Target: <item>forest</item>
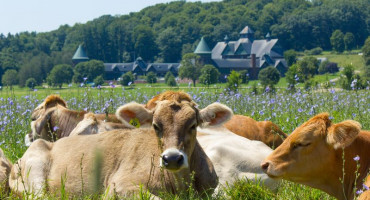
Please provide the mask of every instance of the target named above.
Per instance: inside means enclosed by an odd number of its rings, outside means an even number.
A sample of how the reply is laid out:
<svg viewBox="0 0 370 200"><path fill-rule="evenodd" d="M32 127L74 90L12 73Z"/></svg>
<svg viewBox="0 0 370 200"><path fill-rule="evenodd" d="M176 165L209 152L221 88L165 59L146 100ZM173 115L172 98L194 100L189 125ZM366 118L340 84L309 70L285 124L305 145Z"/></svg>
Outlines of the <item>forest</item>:
<svg viewBox="0 0 370 200"><path fill-rule="evenodd" d="M0 35L0 78L7 69L14 69L18 72L19 85L24 86L27 79L34 78L38 84L45 82L47 76L55 65L64 64L72 64L71 59L79 44L83 45L90 59L100 60L104 62L132 62L134 58L141 57L146 61L157 62L179 62L184 54L193 52L201 37L204 37L211 48L226 35L232 40L238 40L239 32L247 25L254 30L256 39L263 38L269 32L273 38L278 38L281 46L286 50L293 49L297 51L302 51L320 47L325 50L333 50L330 39L334 32L338 30L344 34L353 35L351 48L361 48L370 32L370 4L368 0L259 0L224 0L220 2L213 2L209 3L178 1L167 3L159 4L145 8L139 12L116 16L107 15L101 16L84 24L62 25L56 30L42 33L30 32L23 32L15 34Z"/></svg>

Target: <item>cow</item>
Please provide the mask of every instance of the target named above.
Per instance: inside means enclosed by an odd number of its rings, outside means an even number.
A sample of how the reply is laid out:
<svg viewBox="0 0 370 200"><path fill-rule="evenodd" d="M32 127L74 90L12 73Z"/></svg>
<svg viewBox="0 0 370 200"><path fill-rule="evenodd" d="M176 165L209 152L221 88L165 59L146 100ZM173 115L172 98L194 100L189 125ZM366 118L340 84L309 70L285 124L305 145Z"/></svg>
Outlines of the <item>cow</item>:
<svg viewBox="0 0 370 200"><path fill-rule="evenodd" d="M249 117L240 115L233 115L233 117L227 122L224 125L227 129L236 134L244 137L251 140L257 140L261 141L270 147L275 148L279 146L287 136L278 126L270 121L261 121L259 122ZM146 104L146 108L151 109L155 107L156 102L167 99L189 100L192 98L188 94L184 93L180 93L168 91L167 92L159 94L155 96Z"/></svg>
<svg viewBox="0 0 370 200"><path fill-rule="evenodd" d="M366 181L365 179L365 183L363 185L365 191L363 191L363 193L359 196L358 200L370 200L370 188L369 190L370 184L370 175L368 175Z"/></svg>
<svg viewBox="0 0 370 200"><path fill-rule="evenodd" d="M217 186L218 180L214 167L196 139L196 127L200 125L217 126L230 119L232 112L228 107L218 103L214 103L201 110L196 107L195 103L187 101L171 101L167 100L159 102L154 110L148 110L142 104L129 103L120 108L120 115L123 120L135 119L140 123L144 123L149 120L153 122L152 128L124 129L119 129L93 135L79 135L60 139L53 143L40 139L34 141L21 158L13 165L9 180L9 187L16 193L31 192L35 194L41 194L44 189L51 192L63 187L70 194L78 195L82 192L89 194L99 191L94 185L106 190L109 195L119 194L123 196L138 192L140 188L139 184L145 189L149 190L153 195L157 195L163 190L175 193L187 190L191 184L199 193L206 191L211 192ZM99 153L102 160L100 165L94 164L97 160ZM100 170L93 174L94 166L101 166ZM89 177L95 175L95 179Z"/></svg>
<svg viewBox="0 0 370 200"><path fill-rule="evenodd" d="M284 140L287 136L278 126L270 121L257 121L247 116L239 115L234 115L231 120L224 124L227 129L236 134L242 136L251 140L256 140L261 141L267 145L271 148L275 148L282 144Z"/></svg>
<svg viewBox="0 0 370 200"><path fill-rule="evenodd" d="M361 130L361 126L357 121L348 120L335 124L330 121L328 113L322 113L313 117L294 130L292 134L287 137L284 142L267 157L260 165L266 174L273 178L280 178L302 184L319 189L339 199L354 199L354 185L357 191L362 185L362 181L366 176L369 171L370 163L369 155L370 149L370 131ZM358 170L356 170L357 164L359 164Z"/></svg>
<svg viewBox="0 0 370 200"><path fill-rule="evenodd" d="M27 146L34 140L38 138L42 138L49 141L54 141L60 138L68 136L71 132L82 119L83 121L84 115L88 112L84 111L77 111L71 110L67 108L67 104L60 96L56 95L49 95L39 106L35 108L31 115L31 126L32 132L26 135L25 140ZM97 120L102 121L118 123L124 123L125 126L129 128L134 128L129 124L118 120L114 114L95 114Z"/></svg>
<svg viewBox="0 0 370 200"><path fill-rule="evenodd" d="M6 157L2 149L0 147L0 188L5 188L6 191L8 188L8 179L12 165L12 164Z"/></svg>

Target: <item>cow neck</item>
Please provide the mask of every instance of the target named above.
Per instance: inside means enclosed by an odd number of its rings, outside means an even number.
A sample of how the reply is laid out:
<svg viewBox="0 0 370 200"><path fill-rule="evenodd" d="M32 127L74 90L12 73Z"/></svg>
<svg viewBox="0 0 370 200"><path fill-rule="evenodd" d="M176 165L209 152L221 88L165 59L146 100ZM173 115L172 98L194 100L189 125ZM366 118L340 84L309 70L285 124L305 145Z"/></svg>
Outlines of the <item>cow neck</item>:
<svg viewBox="0 0 370 200"><path fill-rule="evenodd" d="M354 198L354 192L362 187L362 182L365 177L369 171L370 165L370 161L368 155L370 151L370 131L361 131L360 133L352 143L350 146L346 147L344 151L345 162L345 166L344 189L340 182L340 189L335 196L339 199L344 199L349 200ZM360 167L357 172L360 176L356 179L356 173L357 163L354 159L357 155L361 159L357 162L360 164ZM341 149L336 151L336 156L339 157L340 155L340 162L342 163L342 155L343 151ZM342 175L342 168L338 168L337 170L340 170L340 174ZM356 181L356 186L357 187L354 191L355 181ZM347 194L343 194L343 189L344 191ZM341 164L338 166L343 166Z"/></svg>
<svg viewBox="0 0 370 200"><path fill-rule="evenodd" d="M84 115L88 112L84 111L78 111L70 110L62 106L58 105L58 109L54 112L52 117L50 121L51 127L51 128L55 127L59 127L56 131L56 139L59 139L63 137L67 137L77 125L81 120L82 122Z"/></svg>

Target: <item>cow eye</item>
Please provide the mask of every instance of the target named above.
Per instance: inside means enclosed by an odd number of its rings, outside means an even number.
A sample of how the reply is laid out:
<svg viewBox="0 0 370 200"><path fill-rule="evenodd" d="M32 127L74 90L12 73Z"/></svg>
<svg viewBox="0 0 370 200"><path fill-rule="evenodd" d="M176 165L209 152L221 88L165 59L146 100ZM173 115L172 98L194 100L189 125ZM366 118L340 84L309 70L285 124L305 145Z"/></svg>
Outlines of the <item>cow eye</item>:
<svg viewBox="0 0 370 200"><path fill-rule="evenodd" d="M192 131L193 130L196 129L197 125L195 124L191 126Z"/></svg>
<svg viewBox="0 0 370 200"><path fill-rule="evenodd" d="M153 128L154 128L156 132L159 132L160 130L159 126L157 124L153 124Z"/></svg>
<svg viewBox="0 0 370 200"><path fill-rule="evenodd" d="M292 143L292 148L295 149L299 147L305 147L310 145L312 143L294 143L293 145Z"/></svg>

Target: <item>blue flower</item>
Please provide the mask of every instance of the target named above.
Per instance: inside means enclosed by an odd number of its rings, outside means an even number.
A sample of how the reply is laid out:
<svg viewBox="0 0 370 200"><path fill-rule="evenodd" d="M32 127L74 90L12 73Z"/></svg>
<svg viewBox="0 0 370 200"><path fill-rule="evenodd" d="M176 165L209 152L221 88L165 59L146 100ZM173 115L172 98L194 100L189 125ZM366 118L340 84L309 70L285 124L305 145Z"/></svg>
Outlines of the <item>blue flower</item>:
<svg viewBox="0 0 370 200"><path fill-rule="evenodd" d="M366 190L369 190L369 187L367 185L363 184L363 188Z"/></svg>
<svg viewBox="0 0 370 200"><path fill-rule="evenodd" d="M360 159L360 157L358 155L353 158L355 161L359 161Z"/></svg>
<svg viewBox="0 0 370 200"><path fill-rule="evenodd" d="M86 77L84 77L83 80L85 81L89 78Z"/></svg>
<svg viewBox="0 0 370 200"><path fill-rule="evenodd" d="M53 129L54 132L58 130L60 128L57 126L56 125Z"/></svg>
<svg viewBox="0 0 370 200"><path fill-rule="evenodd" d="M357 193L358 195L363 193L363 190L359 189L361 190L356 191L356 195Z"/></svg>

